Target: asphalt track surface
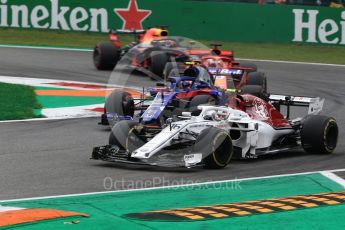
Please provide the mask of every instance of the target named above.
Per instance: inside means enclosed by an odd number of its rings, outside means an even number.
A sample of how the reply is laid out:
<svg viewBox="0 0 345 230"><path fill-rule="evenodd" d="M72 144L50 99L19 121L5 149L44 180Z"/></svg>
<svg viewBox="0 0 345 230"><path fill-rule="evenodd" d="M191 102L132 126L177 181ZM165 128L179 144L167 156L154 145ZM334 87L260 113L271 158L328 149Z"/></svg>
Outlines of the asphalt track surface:
<svg viewBox="0 0 345 230"><path fill-rule="evenodd" d="M293 95L320 96L326 98L324 114L330 115L336 118L340 128L339 145L333 155L312 155L299 151L264 157L254 160L240 160L234 161L226 168L222 170L206 170L202 169L184 170L161 169L141 166L126 166L89 160L90 154L93 146L106 144L110 131L97 125L97 118L7 123L0 123L0 200L18 198L105 191L104 181L106 177L106 188L112 185L112 190L125 189L185 183L210 181L312 171L345 168L345 147L344 142L345 132L344 104L345 94L345 67L308 65L280 63L258 62L258 68L267 73L270 92L275 93L284 93ZM110 73L97 71L93 68L90 52L62 51L11 48L0 48L0 75L58 79L107 83ZM131 78L131 84L136 86L153 85L150 79L140 76Z"/></svg>

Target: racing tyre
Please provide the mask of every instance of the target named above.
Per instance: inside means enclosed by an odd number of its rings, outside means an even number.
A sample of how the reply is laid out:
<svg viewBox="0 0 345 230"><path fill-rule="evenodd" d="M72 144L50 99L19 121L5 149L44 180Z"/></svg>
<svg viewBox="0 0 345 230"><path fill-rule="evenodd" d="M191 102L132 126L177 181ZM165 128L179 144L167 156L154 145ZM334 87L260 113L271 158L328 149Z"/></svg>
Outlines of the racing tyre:
<svg viewBox="0 0 345 230"><path fill-rule="evenodd" d="M241 88L241 93L244 94L250 94L260 98L267 101L268 100L268 96L265 92L264 88L262 86L258 85L246 85Z"/></svg>
<svg viewBox="0 0 345 230"><path fill-rule="evenodd" d="M145 139L139 136L142 134L142 126L140 126L138 122L134 121L123 120L115 124L113 128L109 137L109 144L111 145L115 145L119 147L124 150L126 150L130 152L132 152L146 143Z"/></svg>
<svg viewBox="0 0 345 230"><path fill-rule="evenodd" d="M258 70L258 69L257 65L251 62L242 61L241 63L240 61L240 66L244 68L249 68L253 69L248 72L254 72Z"/></svg>
<svg viewBox="0 0 345 230"><path fill-rule="evenodd" d="M113 91L107 98L105 104L105 108L106 112L115 113L121 116L129 116L133 117L134 115L134 100L130 94L126 92L120 91Z"/></svg>
<svg viewBox="0 0 345 230"><path fill-rule="evenodd" d="M301 132L301 138L302 146L306 152L310 153L321 154L331 154L334 150L336 148L338 136L338 127L335 119L330 117L319 115L311 115L303 122Z"/></svg>
<svg viewBox="0 0 345 230"><path fill-rule="evenodd" d="M93 52L93 60L95 67L99 70L113 70L115 66L119 60L120 56L119 55L119 49L116 47L110 42L104 42L97 44Z"/></svg>
<svg viewBox="0 0 345 230"><path fill-rule="evenodd" d="M210 95L199 95L192 98L192 99L189 104L189 109L193 116L197 116L201 111L197 108L199 105L204 105L202 104L208 105L206 104L213 105L217 105L218 103L217 99L214 97Z"/></svg>
<svg viewBox="0 0 345 230"><path fill-rule="evenodd" d="M204 160L205 168L215 169L219 169L223 168L228 165L233 155L233 149L232 140L229 134L225 131L214 127L210 127L203 130L197 138L196 142L194 146L194 153L202 153Z"/></svg>
<svg viewBox="0 0 345 230"><path fill-rule="evenodd" d="M252 72L248 74L247 85L255 85L262 86L266 94L267 92L267 79L264 73L260 72Z"/></svg>
<svg viewBox="0 0 345 230"><path fill-rule="evenodd" d="M171 75L178 76L179 76L180 73L183 73L183 64L179 63L167 62L164 69L163 73L163 77L166 78Z"/></svg>
<svg viewBox="0 0 345 230"><path fill-rule="evenodd" d="M153 51L150 56L150 63L149 70L154 74L160 77L163 77L163 72L165 68L166 63L169 61L169 57L166 53L159 51Z"/></svg>

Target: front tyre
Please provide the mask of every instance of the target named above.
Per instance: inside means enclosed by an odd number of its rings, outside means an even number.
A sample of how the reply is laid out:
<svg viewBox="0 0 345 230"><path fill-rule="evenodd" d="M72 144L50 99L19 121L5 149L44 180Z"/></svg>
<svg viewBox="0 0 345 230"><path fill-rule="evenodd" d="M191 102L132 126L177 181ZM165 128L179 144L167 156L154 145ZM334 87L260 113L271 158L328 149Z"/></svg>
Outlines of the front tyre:
<svg viewBox="0 0 345 230"><path fill-rule="evenodd" d="M220 169L226 167L229 163L233 155L233 149L232 140L229 134L225 131L214 127L210 127L203 130L197 138L196 142L194 146L194 153L203 153L205 168L216 169Z"/></svg>
<svg viewBox="0 0 345 230"><path fill-rule="evenodd" d="M133 97L127 92L121 91L113 91L107 98L105 104L105 108L106 112L110 113L114 113L121 116L129 116L133 117L134 115L135 106Z"/></svg>
<svg viewBox="0 0 345 230"><path fill-rule="evenodd" d="M146 143L145 139L141 137L142 131L142 127L138 122L134 121L123 120L115 124L113 128L109 137L109 144L118 146L121 149L126 150L130 152L132 152Z"/></svg>
<svg viewBox="0 0 345 230"><path fill-rule="evenodd" d="M303 122L301 132L301 138L302 146L306 152L310 153L319 154L331 154L334 150L336 148L338 136L338 126L334 118L320 115L314 115L309 117Z"/></svg>

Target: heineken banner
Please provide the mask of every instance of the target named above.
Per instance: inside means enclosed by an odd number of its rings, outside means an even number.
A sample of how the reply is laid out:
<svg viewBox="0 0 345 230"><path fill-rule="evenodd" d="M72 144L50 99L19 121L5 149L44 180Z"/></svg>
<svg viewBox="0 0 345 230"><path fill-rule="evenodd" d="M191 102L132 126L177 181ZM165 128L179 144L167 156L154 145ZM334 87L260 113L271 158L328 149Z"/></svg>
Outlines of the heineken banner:
<svg viewBox="0 0 345 230"><path fill-rule="evenodd" d="M300 42L330 44L345 45L345 10L322 7L312 7L277 5L263 5L239 3L198 1L187 0L65 0L0 0L0 27L22 28L29 29L44 29L73 31L106 32L113 28L120 29L140 29L160 25L167 25L172 35L184 36L197 39L220 40L251 42Z"/></svg>

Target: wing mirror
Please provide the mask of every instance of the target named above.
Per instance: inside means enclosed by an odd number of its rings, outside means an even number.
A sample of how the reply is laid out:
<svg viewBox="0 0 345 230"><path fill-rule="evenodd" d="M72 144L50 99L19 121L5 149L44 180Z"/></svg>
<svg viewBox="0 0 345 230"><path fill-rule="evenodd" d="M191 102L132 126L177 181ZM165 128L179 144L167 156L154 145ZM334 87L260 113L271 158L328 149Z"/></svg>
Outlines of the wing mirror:
<svg viewBox="0 0 345 230"><path fill-rule="evenodd" d="M191 115L192 117L191 112L182 112L182 116L185 117L191 117Z"/></svg>
<svg viewBox="0 0 345 230"><path fill-rule="evenodd" d="M167 118L165 122L167 126L168 124L171 132L172 128L173 118L168 118L168 120Z"/></svg>

